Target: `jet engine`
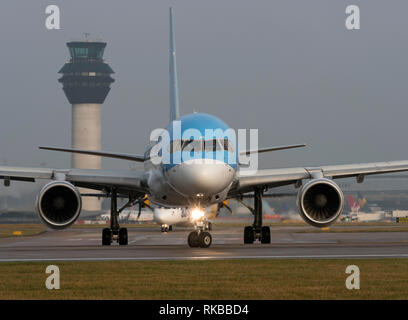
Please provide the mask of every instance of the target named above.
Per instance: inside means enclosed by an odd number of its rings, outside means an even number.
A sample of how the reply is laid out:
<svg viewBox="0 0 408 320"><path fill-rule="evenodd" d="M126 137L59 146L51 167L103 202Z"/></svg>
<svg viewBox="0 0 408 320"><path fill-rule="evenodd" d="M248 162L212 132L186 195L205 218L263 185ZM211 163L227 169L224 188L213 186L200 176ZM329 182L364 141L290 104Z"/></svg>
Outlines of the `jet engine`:
<svg viewBox="0 0 408 320"><path fill-rule="evenodd" d="M68 227L76 221L81 211L82 204L81 195L77 188L70 183L65 181L53 181L44 186L40 192L36 202L37 210L43 222L48 226L54 229L63 229Z"/></svg>
<svg viewBox="0 0 408 320"><path fill-rule="evenodd" d="M337 184L331 180L324 178L317 179L314 179L305 184L299 191L297 199L297 204L301 217L309 224L316 227L324 227L330 225L336 220L343 210L344 200L343 193Z"/></svg>

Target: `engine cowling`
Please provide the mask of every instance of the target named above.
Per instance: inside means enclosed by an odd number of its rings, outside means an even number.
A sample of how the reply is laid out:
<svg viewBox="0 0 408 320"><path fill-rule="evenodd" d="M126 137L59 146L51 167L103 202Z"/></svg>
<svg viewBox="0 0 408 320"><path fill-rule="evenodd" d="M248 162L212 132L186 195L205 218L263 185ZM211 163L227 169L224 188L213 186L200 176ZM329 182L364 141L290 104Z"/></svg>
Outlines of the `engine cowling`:
<svg viewBox="0 0 408 320"><path fill-rule="evenodd" d="M337 184L331 180L324 178L318 178L310 181L303 186L298 193L297 202L298 207L301 217L309 224L316 227L324 227L333 223L339 216L343 210L344 202L344 198L343 193Z"/></svg>
<svg viewBox="0 0 408 320"><path fill-rule="evenodd" d="M76 221L81 211L82 205L81 195L77 188L70 183L65 181L55 181L49 183L42 188L37 199L37 210L43 222L48 226L54 229L63 229L68 227Z"/></svg>

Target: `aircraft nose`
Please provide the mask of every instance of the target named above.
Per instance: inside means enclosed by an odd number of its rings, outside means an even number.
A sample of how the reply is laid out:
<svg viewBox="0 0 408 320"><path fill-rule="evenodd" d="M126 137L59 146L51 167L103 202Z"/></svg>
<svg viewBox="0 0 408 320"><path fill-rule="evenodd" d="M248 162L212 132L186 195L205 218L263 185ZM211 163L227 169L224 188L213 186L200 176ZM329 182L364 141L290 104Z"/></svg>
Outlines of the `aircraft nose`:
<svg viewBox="0 0 408 320"><path fill-rule="evenodd" d="M185 162L169 170L167 174L168 174L169 181L175 190L182 194L193 198L199 194L208 195L212 195L222 191L229 186L234 176L234 169L225 163L224 162L211 159L193 159Z"/></svg>

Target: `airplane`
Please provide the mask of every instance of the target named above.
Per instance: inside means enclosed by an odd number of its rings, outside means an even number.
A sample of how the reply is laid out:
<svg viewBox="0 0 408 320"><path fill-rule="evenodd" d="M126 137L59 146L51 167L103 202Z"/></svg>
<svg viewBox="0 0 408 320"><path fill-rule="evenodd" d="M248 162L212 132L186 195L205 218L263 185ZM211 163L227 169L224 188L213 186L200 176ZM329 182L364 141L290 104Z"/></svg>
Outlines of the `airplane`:
<svg viewBox="0 0 408 320"><path fill-rule="evenodd" d="M166 233L173 230L174 226L192 227L201 229L201 225L206 230L210 229L211 223L206 220L204 215L201 215L201 211L197 213L193 210L178 207L170 208L159 206L152 206L150 215L145 212L140 213L136 210L129 210L125 209L118 215L119 222L154 222L161 226L161 232ZM110 213L106 213L100 216L104 220L110 220ZM206 226L202 224L206 222Z"/></svg>
<svg viewBox="0 0 408 320"><path fill-rule="evenodd" d="M169 208L151 205L147 195L142 200L138 201L139 207L137 211L131 205L129 210L125 208L129 206L123 206L118 212L118 222L154 222L160 225L161 229L161 232L166 233L173 230L173 226L192 227L196 229L212 230L212 224L209 220L215 217L218 213L220 208L219 205L214 205L209 207L210 212L207 216L206 212L187 208ZM109 221L111 217L110 213L104 213L98 216L99 220ZM142 208L149 208L150 214L145 211L142 211Z"/></svg>
<svg viewBox="0 0 408 320"><path fill-rule="evenodd" d="M118 221L121 222L125 223L134 222L154 222L153 212L146 210L142 211L140 215L138 214L137 210L128 209L124 209L123 211L119 213L118 217ZM103 213L96 217L97 220L102 221L109 221L110 219L110 211Z"/></svg>
<svg viewBox="0 0 408 320"><path fill-rule="evenodd" d="M242 151L237 149L237 145L228 140L222 135L204 143L214 147L211 152L194 152L195 158L187 157L192 151L186 147L192 144L204 142L202 138L181 140L173 139L166 142L172 152L170 164L164 161L157 163L151 156L153 148L159 145L162 141L150 141L143 155L52 147L39 147L41 149L84 154L128 160L143 163L145 168L138 170L69 169L37 168L0 166L0 177L7 187L12 180L33 182L39 179L52 180L40 190L36 203L38 213L44 223L53 229L64 229L73 224L81 213L81 194L78 187L102 191L111 198L110 227L102 230L102 245L111 245L114 241L122 245L128 245L128 234L126 228L121 228L118 222L117 197L127 197L127 207L141 202L147 193L152 203L167 208L188 208L200 214L208 206L248 194L253 194L253 224L244 228L244 244L252 244L256 241L266 244L271 243L270 228L262 224L262 198L265 190L286 185L293 185L299 189L296 201L300 216L309 224L316 227L324 227L333 224L342 212L344 201L343 193L335 181L339 178L356 177L358 183L362 183L365 176L384 173L408 171L408 161L379 162L311 167L301 167L258 170L251 174L243 171L241 166L232 155L259 153L300 147L305 145L285 146ZM170 80L170 125L165 129L171 132L176 120L180 124L182 133L190 129L195 129L204 136L206 129L220 129L225 132L229 127L225 122L213 115L202 113L193 113L180 116L173 15L173 9L170 7L170 44L169 48ZM202 228L189 233L187 241L189 246L207 248L212 244L211 232ZM216 156L220 153L225 156L219 160Z"/></svg>
<svg viewBox="0 0 408 320"><path fill-rule="evenodd" d="M221 208L226 208L232 216L234 213L229 206L229 200L225 200L219 203L211 205L203 210L195 210L195 208L168 208L160 206L148 206L152 212L152 219L147 220L159 224L161 228L161 232L166 233L173 230L173 226L188 227L192 227L196 230L205 230L212 231L212 221L218 217ZM125 209L119 215L119 221L139 221L140 213L138 215L137 210L133 210L131 214ZM109 220L110 214L107 213L103 214L104 220ZM263 201L263 202L265 206L265 201ZM139 208L139 213L140 212L140 205Z"/></svg>
<svg viewBox="0 0 408 320"><path fill-rule="evenodd" d="M161 228L161 232L165 232L172 231L174 226L192 227L196 230L205 231L212 231L212 223L207 219L206 210L202 209L198 209L194 207L190 208L181 208L183 207L168 208L161 206L153 208L153 216L156 223L160 224Z"/></svg>

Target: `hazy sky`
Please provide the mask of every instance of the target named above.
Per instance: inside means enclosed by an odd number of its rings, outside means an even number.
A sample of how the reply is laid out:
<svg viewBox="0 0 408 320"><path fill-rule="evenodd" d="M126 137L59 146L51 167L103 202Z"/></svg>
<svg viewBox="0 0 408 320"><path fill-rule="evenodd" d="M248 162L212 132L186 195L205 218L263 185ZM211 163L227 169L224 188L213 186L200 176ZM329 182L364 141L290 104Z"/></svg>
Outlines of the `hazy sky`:
<svg viewBox="0 0 408 320"><path fill-rule="evenodd" d="M58 1L2 0L0 4L0 86L1 94L0 139L0 164L27 166L70 167L70 155L37 150L37 145L71 146L71 108L58 81L58 71L69 57L65 42L82 37L83 32L89 32L92 38L101 38L107 42L105 57L115 72L115 82L103 106L103 150L142 154L152 129L166 126L168 119L168 6L174 6L181 103L182 114L197 111L210 113L220 117L234 128L259 128L260 147L307 142L308 149L276 152L260 156L262 167L305 166L324 164L408 159L407 125L408 111L408 34L408 1L308 0L259 1L217 0ZM350 4L359 5L361 12L361 31L348 31L345 27L345 7ZM61 30L46 30L45 25L45 7L50 4L57 4L61 11ZM129 162L119 160L103 159L104 168L129 168Z"/></svg>

